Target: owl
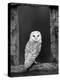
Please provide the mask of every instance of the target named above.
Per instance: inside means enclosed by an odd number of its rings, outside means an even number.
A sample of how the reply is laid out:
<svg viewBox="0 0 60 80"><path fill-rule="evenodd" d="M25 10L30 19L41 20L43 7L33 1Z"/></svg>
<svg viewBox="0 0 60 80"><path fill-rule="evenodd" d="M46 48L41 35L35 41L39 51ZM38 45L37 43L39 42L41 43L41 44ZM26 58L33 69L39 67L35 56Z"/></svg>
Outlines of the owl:
<svg viewBox="0 0 60 80"><path fill-rule="evenodd" d="M27 43L25 47L25 57L24 64L24 68L27 69L34 63L36 58L39 54L39 53L41 50L42 38L41 33L38 31L32 31L30 35L29 41Z"/></svg>

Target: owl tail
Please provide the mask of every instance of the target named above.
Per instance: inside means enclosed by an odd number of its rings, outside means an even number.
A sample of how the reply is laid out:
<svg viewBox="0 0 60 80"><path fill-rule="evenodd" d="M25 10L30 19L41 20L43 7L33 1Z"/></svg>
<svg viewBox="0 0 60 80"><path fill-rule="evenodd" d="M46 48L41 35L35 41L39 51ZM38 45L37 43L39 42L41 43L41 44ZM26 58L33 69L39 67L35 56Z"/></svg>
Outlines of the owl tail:
<svg viewBox="0 0 60 80"><path fill-rule="evenodd" d="M30 68L34 61L32 59L30 60L25 60L24 67L25 71L26 70L29 68Z"/></svg>

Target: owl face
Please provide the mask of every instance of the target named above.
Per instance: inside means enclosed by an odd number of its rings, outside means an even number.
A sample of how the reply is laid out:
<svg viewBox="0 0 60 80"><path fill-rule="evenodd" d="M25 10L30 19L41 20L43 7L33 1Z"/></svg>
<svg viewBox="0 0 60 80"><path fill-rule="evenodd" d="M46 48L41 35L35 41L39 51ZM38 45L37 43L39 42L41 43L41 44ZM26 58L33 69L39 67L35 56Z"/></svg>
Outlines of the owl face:
<svg viewBox="0 0 60 80"><path fill-rule="evenodd" d="M31 31L30 37L30 41L33 41L38 42L36 41L42 42L42 40L41 33L38 31L33 31L32 33Z"/></svg>

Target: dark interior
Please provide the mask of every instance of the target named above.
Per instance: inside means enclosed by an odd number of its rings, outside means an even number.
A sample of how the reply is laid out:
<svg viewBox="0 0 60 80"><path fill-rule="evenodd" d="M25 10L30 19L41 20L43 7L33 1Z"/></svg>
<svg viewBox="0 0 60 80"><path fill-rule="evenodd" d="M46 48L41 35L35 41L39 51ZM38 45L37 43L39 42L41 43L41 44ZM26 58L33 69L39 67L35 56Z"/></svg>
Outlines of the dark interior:
<svg viewBox="0 0 60 80"><path fill-rule="evenodd" d="M20 64L24 64L24 58L25 50L24 52L25 46L26 44L29 39L30 33L33 31L37 30L41 32L42 36L42 46L41 51L39 55L36 60L39 62L50 62L50 55L51 57L50 48L50 22L49 7L47 6L41 6L43 5L39 6L27 6L29 5L23 6L24 5L18 7L18 9L19 24L19 50L20 54L19 52L20 59L19 57Z"/></svg>

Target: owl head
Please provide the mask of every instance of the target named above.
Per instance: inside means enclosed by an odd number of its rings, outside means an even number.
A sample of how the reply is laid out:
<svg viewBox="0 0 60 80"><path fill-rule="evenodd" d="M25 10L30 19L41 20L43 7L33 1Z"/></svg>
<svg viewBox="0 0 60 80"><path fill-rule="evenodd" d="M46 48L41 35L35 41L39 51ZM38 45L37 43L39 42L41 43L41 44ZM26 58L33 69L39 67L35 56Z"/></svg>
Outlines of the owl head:
<svg viewBox="0 0 60 80"><path fill-rule="evenodd" d="M30 41L31 41L34 42L32 41L39 42L41 43L42 41L42 37L40 32L38 31L33 31L32 33L31 31L30 37Z"/></svg>

